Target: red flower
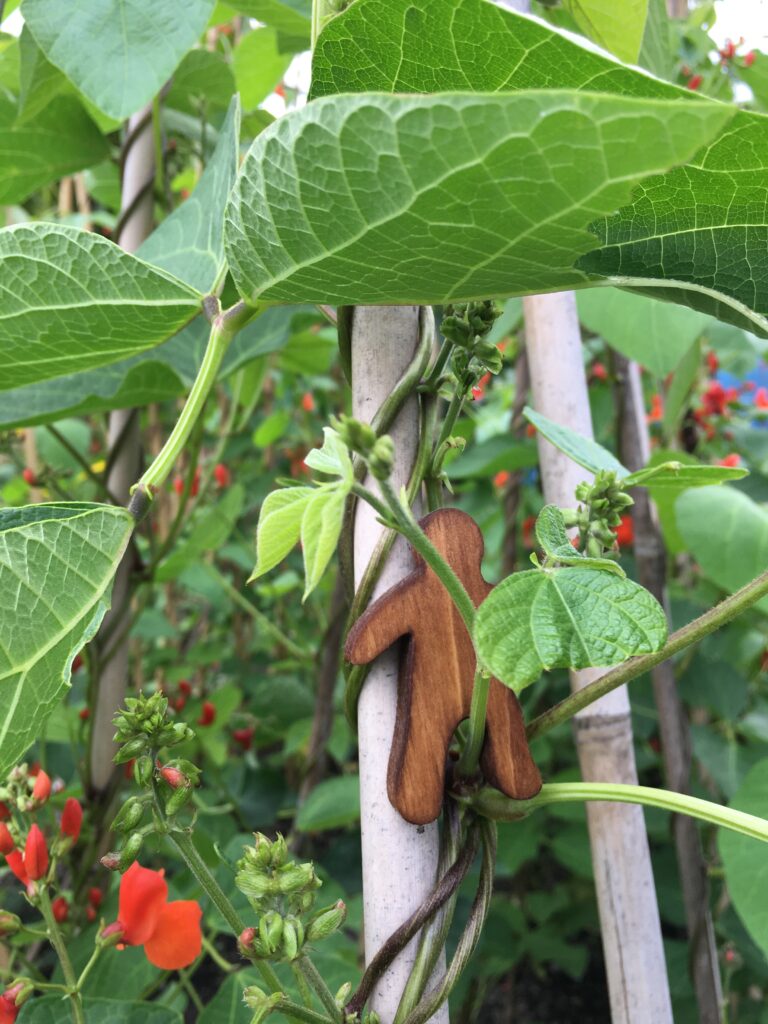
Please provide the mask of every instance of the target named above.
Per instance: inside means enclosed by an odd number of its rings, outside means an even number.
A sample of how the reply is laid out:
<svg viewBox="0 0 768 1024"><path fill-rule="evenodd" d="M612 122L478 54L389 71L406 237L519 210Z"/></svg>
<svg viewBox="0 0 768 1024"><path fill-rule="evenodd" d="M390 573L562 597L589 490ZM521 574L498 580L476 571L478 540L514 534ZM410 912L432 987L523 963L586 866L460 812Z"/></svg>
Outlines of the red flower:
<svg viewBox="0 0 768 1024"><path fill-rule="evenodd" d="M37 824L33 824L30 829L26 840L24 856L24 867L29 878L34 881L38 880L44 876L48 869L49 863L49 858L47 846L44 835Z"/></svg>
<svg viewBox="0 0 768 1024"><path fill-rule="evenodd" d="M689 79L687 83L687 88L694 90L698 90L703 82L703 76L699 74L695 74Z"/></svg>
<svg viewBox="0 0 768 1024"><path fill-rule="evenodd" d="M526 426L525 433L527 438L531 438L535 437L536 433L536 428L533 424L529 423Z"/></svg>
<svg viewBox="0 0 768 1024"><path fill-rule="evenodd" d="M83 810L79 802L74 798L71 797L66 800L61 820L61 834L72 838L75 843L78 840L81 829L83 814Z"/></svg>
<svg viewBox="0 0 768 1024"><path fill-rule="evenodd" d="M50 795L52 786L51 780L47 773L41 769L37 774L32 794L32 799L39 805L44 804L48 799Z"/></svg>
<svg viewBox="0 0 768 1024"><path fill-rule="evenodd" d="M731 60L736 54L736 44L731 39L727 39L723 47L719 52L721 57L725 61Z"/></svg>
<svg viewBox="0 0 768 1024"><path fill-rule="evenodd" d="M93 908L98 909L102 903L103 895L102 890L96 886L89 889L88 898L89 903Z"/></svg>
<svg viewBox="0 0 768 1024"><path fill-rule="evenodd" d="M728 399L728 395L722 384L718 381L712 381L702 396L703 409L704 415L725 415Z"/></svg>
<svg viewBox="0 0 768 1024"><path fill-rule="evenodd" d="M201 715L197 721L198 726L210 726L215 721L216 715L216 706L210 701L207 700L203 703Z"/></svg>
<svg viewBox="0 0 768 1024"><path fill-rule="evenodd" d="M182 477L178 476L173 479L173 488L177 495L182 495L184 488L184 481Z"/></svg>
<svg viewBox="0 0 768 1024"><path fill-rule="evenodd" d="M178 688L181 694L186 697L190 697L192 690L192 686L187 680L183 679L178 682Z"/></svg>
<svg viewBox="0 0 768 1024"><path fill-rule="evenodd" d="M756 56L755 51L749 51L744 57L744 63L745 67L751 67L755 60Z"/></svg>
<svg viewBox="0 0 768 1024"><path fill-rule="evenodd" d="M5 803L0 802L0 821L6 821L10 819L11 813L9 809Z"/></svg>
<svg viewBox="0 0 768 1024"><path fill-rule="evenodd" d="M471 389L473 400L479 400L484 397L485 389L491 378L490 372L487 372L479 379L476 386Z"/></svg>
<svg viewBox="0 0 768 1024"><path fill-rule="evenodd" d="M197 901L180 901L168 902L168 888L163 871L146 870L135 861L122 877L120 885L118 918L122 933L122 941L125 945L142 946L150 962L161 969L176 970L190 965L201 953L202 937L200 922L202 911Z"/></svg>
<svg viewBox="0 0 768 1024"><path fill-rule="evenodd" d="M6 861L9 868L18 880L25 886L29 885L30 879L26 869L22 852L18 850L14 850L6 855Z"/></svg>
<svg viewBox="0 0 768 1024"><path fill-rule="evenodd" d="M711 350L706 353L706 361L711 374L715 374L719 367L719 361L717 356L714 351Z"/></svg>
<svg viewBox="0 0 768 1024"><path fill-rule="evenodd" d="M35 484L36 480L36 475L33 470L27 467L23 470L22 474L23 478L27 484L31 486Z"/></svg>
<svg viewBox="0 0 768 1024"><path fill-rule="evenodd" d="M23 988L23 984L18 984L8 989L0 996L0 1024L14 1024L18 1015L20 1008L16 1003L16 999Z"/></svg>
<svg viewBox="0 0 768 1024"><path fill-rule="evenodd" d="M256 729L253 726L249 726L233 730L233 739L246 750L250 749Z"/></svg>
<svg viewBox="0 0 768 1024"><path fill-rule="evenodd" d="M522 538L524 547L529 548L534 547L534 531L536 520L536 516L528 516L523 520L522 527Z"/></svg>
<svg viewBox="0 0 768 1024"><path fill-rule="evenodd" d="M78 716L81 721L87 721L91 716L91 711L89 707L84 707L79 711Z"/></svg>
<svg viewBox="0 0 768 1024"><path fill-rule="evenodd" d="M632 544L634 539L633 520L631 515L622 515L620 524L615 530L616 539L620 548L628 546Z"/></svg>
<svg viewBox="0 0 768 1024"><path fill-rule="evenodd" d="M605 381L608 377L608 372L605 365L598 361L593 364L591 371L592 375L596 380Z"/></svg>
<svg viewBox="0 0 768 1024"><path fill-rule="evenodd" d="M500 489L504 487L509 479L510 473L505 470L500 470L493 478L494 486Z"/></svg>
<svg viewBox="0 0 768 1024"><path fill-rule="evenodd" d="M0 822L0 853L7 855L15 848L15 843L11 834L8 828L4 823Z"/></svg>
<svg viewBox="0 0 768 1024"><path fill-rule="evenodd" d="M172 766L160 767L159 773L161 777L171 788L175 789L184 788L189 786L189 778L179 769Z"/></svg>
<svg viewBox="0 0 768 1024"><path fill-rule="evenodd" d="M178 712L183 711L186 705L186 698L183 696L178 696L173 700L172 705L174 709Z"/></svg>
<svg viewBox="0 0 768 1024"><path fill-rule="evenodd" d="M768 409L768 389L761 387L755 392L754 401L755 407L759 409Z"/></svg>
<svg viewBox="0 0 768 1024"><path fill-rule="evenodd" d="M662 421L663 417L663 401L660 394L656 393L651 396L651 409L646 418L649 423Z"/></svg>
<svg viewBox="0 0 768 1024"><path fill-rule="evenodd" d="M315 404L313 396L310 392L305 392L301 399L301 405L303 410L307 412L312 412L315 408Z"/></svg>
<svg viewBox="0 0 768 1024"><path fill-rule="evenodd" d="M275 87L274 92L276 95L282 98L285 98L285 89L282 82ZM227 28L231 28L229 25Z"/></svg>
<svg viewBox="0 0 768 1024"><path fill-rule="evenodd" d="M69 912L69 905L67 900L63 896L58 896L51 904L54 918L58 923L62 923L67 920Z"/></svg>
<svg viewBox="0 0 768 1024"><path fill-rule="evenodd" d="M740 466L741 462L741 458L737 453L733 453L718 461L718 465L731 468Z"/></svg>
<svg viewBox="0 0 768 1024"><path fill-rule="evenodd" d="M95 922L97 918L97 910L91 905L86 906L86 918L89 923Z"/></svg>
<svg viewBox="0 0 768 1024"><path fill-rule="evenodd" d="M231 482L231 473L227 466L222 463L217 463L214 468L213 475L218 487L222 489L228 487Z"/></svg>
<svg viewBox="0 0 768 1024"><path fill-rule="evenodd" d="M78 671L82 667L83 663L83 659L81 654L77 654L74 659L72 663L71 672L74 673Z"/></svg>

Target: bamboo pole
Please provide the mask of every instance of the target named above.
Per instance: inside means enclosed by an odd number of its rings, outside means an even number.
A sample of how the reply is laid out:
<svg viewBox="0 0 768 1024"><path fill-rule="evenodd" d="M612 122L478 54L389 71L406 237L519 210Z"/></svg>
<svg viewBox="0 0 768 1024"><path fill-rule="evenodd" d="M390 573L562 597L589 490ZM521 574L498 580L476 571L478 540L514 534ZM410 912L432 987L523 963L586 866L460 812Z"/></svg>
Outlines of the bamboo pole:
<svg viewBox="0 0 768 1024"><path fill-rule="evenodd" d="M720 1024L723 997L715 936L709 906L709 890L706 864L696 821L685 815L674 815L671 820L683 896L690 949L690 968L698 1005L700 1024ZM677 690L674 668L671 661L664 661L650 671L658 715L667 788L682 793L689 793L691 762L691 741L687 718ZM617 354L615 361L619 390L620 457L632 472L646 465L650 457L650 443L645 415L639 366ZM666 553L655 507L646 488L634 490L635 505L632 510L634 529L634 552L640 583L653 594L669 614L669 604L666 582Z"/></svg>
<svg viewBox="0 0 768 1024"><path fill-rule="evenodd" d="M642 808L616 804L589 804L587 814L613 1024L672 1024L672 1012L657 902ZM565 292L524 298L525 328L534 407L545 416L586 436L593 436L576 303L573 293ZM629 701L626 687L619 688L578 714L575 719L575 741L584 780L637 784ZM566 507L573 507L575 486L588 474L540 436L538 444L545 501ZM571 673L572 689L578 690L601 673L598 669Z"/></svg>
<svg viewBox="0 0 768 1024"><path fill-rule="evenodd" d="M130 613L130 578L133 566L133 550L129 546L117 570L112 591L112 605L103 622L96 640L99 656L98 689L94 698L89 765L89 779L92 790L99 792L106 790L114 774L113 758L116 748L112 738L112 718L125 697L129 671L129 641L122 628ZM123 152L123 173L121 199L121 230L116 242L129 252L135 252L152 230L154 198L153 189L155 166L152 126L152 105L150 104L129 118ZM120 501L127 502L129 488L140 476L140 436L138 415L136 410L114 410L109 416L108 443L110 453L119 446L107 479L108 488ZM103 642L107 634L118 640L114 645Z"/></svg>
<svg viewBox="0 0 768 1024"><path fill-rule="evenodd" d="M400 817L387 796L387 769L394 728L397 697L398 652L391 649L374 662L361 693L358 715L364 908L365 958L368 964L386 940L425 900L435 883L438 858L438 825L413 826ZM414 306L396 307L356 307L352 327L352 408L354 417L369 423L410 362L419 338L419 308ZM369 1007L379 1014L383 1024L392 1022L415 957L417 940L413 940L384 973L373 993ZM397 455L392 481L396 491L408 481L418 442L418 411L415 397L409 398L389 433L394 439ZM358 503L354 531L354 574L357 587L382 531L370 506ZM398 538L377 584L374 597L390 587L412 569L410 552L402 538ZM439 1024L448 1024L448 1006L443 1006L431 1019ZM365 485L378 492L377 483L369 478Z"/></svg>

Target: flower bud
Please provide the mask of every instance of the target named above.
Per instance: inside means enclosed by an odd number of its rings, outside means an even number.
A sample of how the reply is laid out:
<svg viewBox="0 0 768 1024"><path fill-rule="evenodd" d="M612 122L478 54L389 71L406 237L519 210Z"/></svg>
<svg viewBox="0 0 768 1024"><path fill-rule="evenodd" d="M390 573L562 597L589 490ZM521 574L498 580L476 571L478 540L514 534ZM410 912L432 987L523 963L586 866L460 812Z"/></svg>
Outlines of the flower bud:
<svg viewBox="0 0 768 1024"><path fill-rule="evenodd" d="M69 903L62 895L53 900L51 905L54 918L59 923L63 923L67 920L69 913Z"/></svg>
<svg viewBox="0 0 768 1024"><path fill-rule="evenodd" d="M62 835L71 838L73 843L77 842L80 834L82 824L83 812L81 805L75 798L70 797L66 800L61 820L60 829Z"/></svg>
<svg viewBox="0 0 768 1024"><path fill-rule="evenodd" d="M36 881L43 877L47 871L49 864L49 856L45 837L37 824L33 824L30 829L26 840L24 858L24 866L30 880Z"/></svg>
<svg viewBox="0 0 768 1024"><path fill-rule="evenodd" d="M282 954L285 959L292 961L298 957L300 949L299 936L295 924L297 919L293 918L288 918L283 922L282 945Z"/></svg>
<svg viewBox="0 0 768 1024"><path fill-rule="evenodd" d="M145 754L137 758L133 768L134 778L137 785L141 788L148 788L151 783L154 768L151 756Z"/></svg>
<svg viewBox="0 0 768 1024"><path fill-rule="evenodd" d="M173 789L187 788L191 785L189 778L177 768L169 765L159 768L159 776Z"/></svg>
<svg viewBox="0 0 768 1024"><path fill-rule="evenodd" d="M100 858L100 862L104 868L110 871L117 871L120 866L120 853L115 851L111 851Z"/></svg>
<svg viewBox="0 0 768 1024"><path fill-rule="evenodd" d="M274 1010L283 998L283 993L279 992L268 995L262 990L256 986L250 986L244 990L243 998L245 1003L255 1013L250 1024L261 1024Z"/></svg>
<svg viewBox="0 0 768 1024"><path fill-rule="evenodd" d="M241 953L247 956L251 954L254 941L257 935L256 929L252 927L246 927L240 934L238 938L238 946Z"/></svg>
<svg viewBox="0 0 768 1024"><path fill-rule="evenodd" d="M340 900L333 905L318 912L309 923L307 930L307 940L311 942L321 940L328 937L340 928L346 919L347 911L345 903Z"/></svg>
<svg viewBox="0 0 768 1024"><path fill-rule="evenodd" d="M125 928L121 921L115 921L105 927L99 934L97 940L98 944L105 947L114 946L120 943L124 936Z"/></svg>
<svg viewBox="0 0 768 1024"><path fill-rule="evenodd" d="M15 847L15 842L11 833L7 826L4 822L0 822L0 853L4 855L10 853Z"/></svg>
<svg viewBox="0 0 768 1024"><path fill-rule="evenodd" d="M41 806L47 801L51 793L52 784L49 775L41 768L36 777L32 791L32 798L36 805Z"/></svg>
<svg viewBox="0 0 768 1024"><path fill-rule="evenodd" d="M351 982L346 982L338 990L334 998L335 1003L339 1009L344 1009L348 1003L352 990L352 986Z"/></svg>
<svg viewBox="0 0 768 1024"><path fill-rule="evenodd" d="M123 849L120 854L119 863L119 869L121 873L126 871L137 858L140 852L143 842L143 834L134 831L129 837Z"/></svg>
<svg viewBox="0 0 768 1024"><path fill-rule="evenodd" d="M175 790L165 804L165 810L167 815L171 817L179 812L184 805L188 802L192 795L192 790L190 786L186 786Z"/></svg>
<svg viewBox="0 0 768 1024"><path fill-rule="evenodd" d="M377 439L371 451L368 461L370 472L377 480L387 480L391 474L394 465L395 447L390 435L383 435Z"/></svg>
<svg viewBox="0 0 768 1024"><path fill-rule="evenodd" d="M260 917L259 926L259 937L268 955L272 955L278 948L282 937L284 926L283 920L279 913L274 911L270 911Z"/></svg>
<svg viewBox="0 0 768 1024"><path fill-rule="evenodd" d="M302 890L318 888L321 883L317 877L312 863L299 864L288 863L278 871L276 877L279 891L284 894L291 894Z"/></svg>
<svg viewBox="0 0 768 1024"><path fill-rule="evenodd" d="M144 806L141 800L136 797L131 797L125 802L116 816L112 824L112 829L121 832L128 832L134 830L139 824L143 816L144 810Z"/></svg>
<svg viewBox="0 0 768 1024"><path fill-rule="evenodd" d="M21 921L18 916L8 911L0 910L0 937L9 936L17 933L21 927Z"/></svg>
<svg viewBox="0 0 768 1024"><path fill-rule="evenodd" d="M143 736L138 736L123 744L119 749L114 758L115 764L122 764L144 753L147 746L147 739Z"/></svg>

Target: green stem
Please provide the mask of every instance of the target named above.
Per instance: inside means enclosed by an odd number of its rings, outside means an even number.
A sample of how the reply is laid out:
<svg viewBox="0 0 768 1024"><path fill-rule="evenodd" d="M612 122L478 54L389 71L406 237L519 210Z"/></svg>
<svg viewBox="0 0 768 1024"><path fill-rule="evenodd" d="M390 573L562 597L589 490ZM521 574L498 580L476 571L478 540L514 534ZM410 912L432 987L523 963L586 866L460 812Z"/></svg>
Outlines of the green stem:
<svg viewBox="0 0 768 1024"><path fill-rule="evenodd" d="M336 1003L334 997L323 978L312 961L306 955L302 955L296 962L297 968L314 991L333 1021L343 1022L343 1013Z"/></svg>
<svg viewBox="0 0 768 1024"><path fill-rule="evenodd" d="M74 1024L85 1024L85 1017L81 997L72 965L67 948L57 922L54 916L47 889L44 884L38 884L38 900L41 912L45 922L49 939L56 953L60 963L71 1005L72 1017Z"/></svg>
<svg viewBox="0 0 768 1024"><path fill-rule="evenodd" d="M232 973L236 971L237 967L222 956L216 948L214 944L205 934L202 939L202 945L206 952L218 967L225 973Z"/></svg>
<svg viewBox="0 0 768 1024"><path fill-rule="evenodd" d="M327 18L336 13L328 0L312 0L311 42L311 49L314 51L317 39Z"/></svg>
<svg viewBox="0 0 768 1024"><path fill-rule="evenodd" d="M77 989L82 992L85 981L95 965L105 947L97 943L91 956L81 972L79 977L77 980Z"/></svg>
<svg viewBox="0 0 768 1024"><path fill-rule="evenodd" d="M746 836L768 842L768 821L750 814L681 793L648 787L625 784L584 782L573 783L545 784L535 798L523 801L513 800L490 788L482 789L467 801L477 813L495 820L518 820L533 811L548 804L590 801L602 801L639 804L690 816L714 825L730 829Z"/></svg>
<svg viewBox="0 0 768 1024"><path fill-rule="evenodd" d="M434 446L433 459L437 456L446 440L450 436L463 407L465 399L465 395L463 390L458 390L452 397L439 434ZM432 466L430 475L434 475Z"/></svg>
<svg viewBox="0 0 768 1024"><path fill-rule="evenodd" d="M306 1008L294 1003L287 998L281 1000L276 1004L275 1009L292 1019L309 1024L331 1024L328 1017L309 1008Z"/></svg>
<svg viewBox="0 0 768 1024"><path fill-rule="evenodd" d="M488 697L490 685L490 678L488 674L476 671L472 694L469 722L469 733L466 744L457 765L457 772L460 776L469 777L475 774L477 770L485 734Z"/></svg>
<svg viewBox="0 0 768 1024"><path fill-rule="evenodd" d="M657 665L712 633L760 600L768 594L768 570L692 622L673 633L662 650L630 659L568 697L533 720L527 728L528 739L532 739L570 719L578 712L606 694L645 673Z"/></svg>
<svg viewBox="0 0 768 1024"><path fill-rule="evenodd" d="M138 490L151 494L153 488L161 486L166 480L185 445L202 410L209 393L215 382L220 365L229 345L237 332L247 321L260 314L261 309L233 307L225 312L220 312L213 317L209 339L201 366L182 412L163 448L139 481Z"/></svg>

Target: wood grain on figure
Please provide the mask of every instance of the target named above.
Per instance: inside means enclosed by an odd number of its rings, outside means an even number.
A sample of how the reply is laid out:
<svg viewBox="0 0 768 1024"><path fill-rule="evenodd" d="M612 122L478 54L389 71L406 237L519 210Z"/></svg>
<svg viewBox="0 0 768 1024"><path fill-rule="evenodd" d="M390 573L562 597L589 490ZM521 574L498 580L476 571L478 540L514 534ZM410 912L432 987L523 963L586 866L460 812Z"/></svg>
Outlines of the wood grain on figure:
<svg viewBox="0 0 768 1024"><path fill-rule="evenodd" d="M388 798L405 819L415 824L426 824L438 818L443 800L447 751L456 726L469 715L476 663L472 642L463 621L440 581L415 552L415 570L369 606L349 631L344 656L353 664L368 664L402 637L396 721L388 772ZM489 689L486 736L480 765L487 782L514 799L528 799L539 791L542 781L530 753L520 706L514 693L494 678ZM430 540L457 575L477 607L493 588L482 577L483 536L473 519L458 509L445 508L428 515L419 523Z"/></svg>

